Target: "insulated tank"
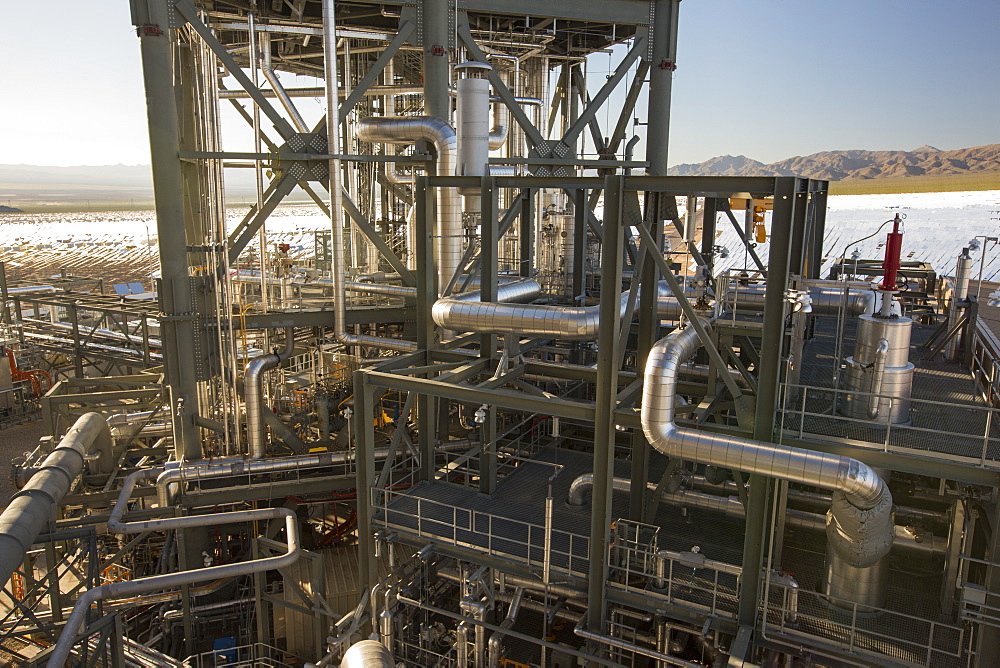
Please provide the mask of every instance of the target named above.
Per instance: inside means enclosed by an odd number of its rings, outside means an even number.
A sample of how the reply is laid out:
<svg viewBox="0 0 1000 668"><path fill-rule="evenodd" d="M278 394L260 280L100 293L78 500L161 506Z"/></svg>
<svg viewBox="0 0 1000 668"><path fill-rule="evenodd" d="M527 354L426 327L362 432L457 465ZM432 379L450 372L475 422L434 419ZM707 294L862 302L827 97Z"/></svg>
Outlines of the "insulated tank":
<svg viewBox="0 0 1000 668"><path fill-rule="evenodd" d="M841 412L846 416L868 420L881 424L904 424L909 422L909 408L914 366L908 359L912 319L905 317L894 317L884 318L877 315L860 315L858 321L854 355L847 358L844 387L847 393L841 407ZM868 394L884 395L877 401Z"/></svg>

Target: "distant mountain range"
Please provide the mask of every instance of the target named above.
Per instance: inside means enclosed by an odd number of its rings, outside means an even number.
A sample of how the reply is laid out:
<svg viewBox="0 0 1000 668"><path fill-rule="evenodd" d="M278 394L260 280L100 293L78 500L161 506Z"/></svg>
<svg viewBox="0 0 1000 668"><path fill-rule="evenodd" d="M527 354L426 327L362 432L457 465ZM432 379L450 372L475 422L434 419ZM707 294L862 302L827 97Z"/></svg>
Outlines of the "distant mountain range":
<svg viewBox="0 0 1000 668"><path fill-rule="evenodd" d="M828 180L869 179L914 176L939 176L996 172L1000 184L1000 143L983 146L946 151L925 145L911 151L876 151L854 150L826 151L806 156L798 156L778 162L767 164L742 156L719 156L697 164L681 164L669 169L669 175L692 176L727 175L732 176L798 176Z"/></svg>
<svg viewBox="0 0 1000 668"><path fill-rule="evenodd" d="M970 148L942 151L928 145L909 151L873 151L857 150L827 151L766 164L744 156L719 156L698 164L683 164L670 168L670 175L799 176L829 180L871 179L907 176L939 176L972 174L989 175L995 172L1000 189L1000 143ZM59 167L23 165L0 165L0 203L36 208L57 205L68 206L106 202L152 203L151 169L149 165L120 165ZM252 169L226 170L227 192L231 201L251 201L256 192Z"/></svg>

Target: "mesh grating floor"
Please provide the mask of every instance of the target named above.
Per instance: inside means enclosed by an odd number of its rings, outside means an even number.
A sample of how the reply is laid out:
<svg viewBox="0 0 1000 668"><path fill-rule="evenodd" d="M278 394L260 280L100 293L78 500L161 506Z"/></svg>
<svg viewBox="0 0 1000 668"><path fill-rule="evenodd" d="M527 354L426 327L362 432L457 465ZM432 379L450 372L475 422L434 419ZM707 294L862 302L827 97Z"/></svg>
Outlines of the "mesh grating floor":
<svg viewBox="0 0 1000 668"><path fill-rule="evenodd" d="M846 417L836 412L835 401L840 395L834 392L834 363L837 347L836 323L827 318L819 318L815 336L805 347L799 384L809 386L805 391L791 388L784 400L784 410L779 419L780 426L790 434L828 436L869 443L912 454L979 461L989 466L1000 467L1000 421L989 417L987 401L983 400L969 372L960 364L946 361L939 355L932 360L926 358L931 350L921 347L935 331L935 327L914 323L912 330L910 359L915 365L909 424L888 425ZM843 356L852 353L855 325L852 319L845 328Z"/></svg>

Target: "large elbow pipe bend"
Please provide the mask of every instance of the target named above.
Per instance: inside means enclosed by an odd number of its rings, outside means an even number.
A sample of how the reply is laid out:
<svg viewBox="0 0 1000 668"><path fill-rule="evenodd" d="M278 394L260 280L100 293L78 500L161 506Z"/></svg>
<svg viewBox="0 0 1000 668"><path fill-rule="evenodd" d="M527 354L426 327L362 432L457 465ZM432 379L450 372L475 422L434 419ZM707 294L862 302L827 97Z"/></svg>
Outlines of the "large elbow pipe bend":
<svg viewBox="0 0 1000 668"><path fill-rule="evenodd" d="M433 142L438 155L437 170L438 175L449 176L456 174L457 150L457 135L449 123L442 119L430 116L409 117L388 116L362 119L357 124L358 139L373 143L410 144L423 140ZM439 289L446 287L456 272L461 259L465 235L463 226L461 197L456 188L438 188L438 218L434 241L439 280Z"/></svg>
<svg viewBox="0 0 1000 668"><path fill-rule="evenodd" d="M264 422L264 415L263 374L277 367L291 356L294 348L294 338L292 328L287 328L286 332L285 349L278 353L258 356L254 358L247 364L245 372L245 399L249 450L251 459L261 459L265 455Z"/></svg>
<svg viewBox="0 0 1000 668"><path fill-rule="evenodd" d="M855 459L679 426L675 423L674 405L679 369L700 347L700 340L692 326L682 330L677 330L655 344L648 357L644 375L641 422L645 436L656 449L672 458L694 461L834 490L834 502L828 517L828 534L835 549L859 567L871 565L888 552L892 543L892 498L886 484L869 466Z"/></svg>

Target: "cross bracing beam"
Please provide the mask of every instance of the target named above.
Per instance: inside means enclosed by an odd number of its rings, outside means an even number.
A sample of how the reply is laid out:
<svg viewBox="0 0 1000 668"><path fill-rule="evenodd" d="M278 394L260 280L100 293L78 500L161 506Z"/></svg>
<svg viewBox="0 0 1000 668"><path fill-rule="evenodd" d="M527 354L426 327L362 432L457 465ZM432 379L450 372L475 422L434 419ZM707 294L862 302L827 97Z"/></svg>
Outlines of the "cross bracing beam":
<svg viewBox="0 0 1000 668"><path fill-rule="evenodd" d="M224 45L220 43L211 30L199 19L198 12L190 0L181 0L175 4L176 10L187 22L211 50L227 70L237 81L274 125L277 132L286 140L294 134L295 130L289 122L281 115L236 62Z"/></svg>
<svg viewBox="0 0 1000 668"><path fill-rule="evenodd" d="M576 140L583 129L596 119L596 114L628 73L631 66L641 55L646 43L645 38L641 37L635 40L632 47L617 66L615 72L607 81L595 97L585 108L576 121L569 129L563 138L563 142L572 145Z"/></svg>

